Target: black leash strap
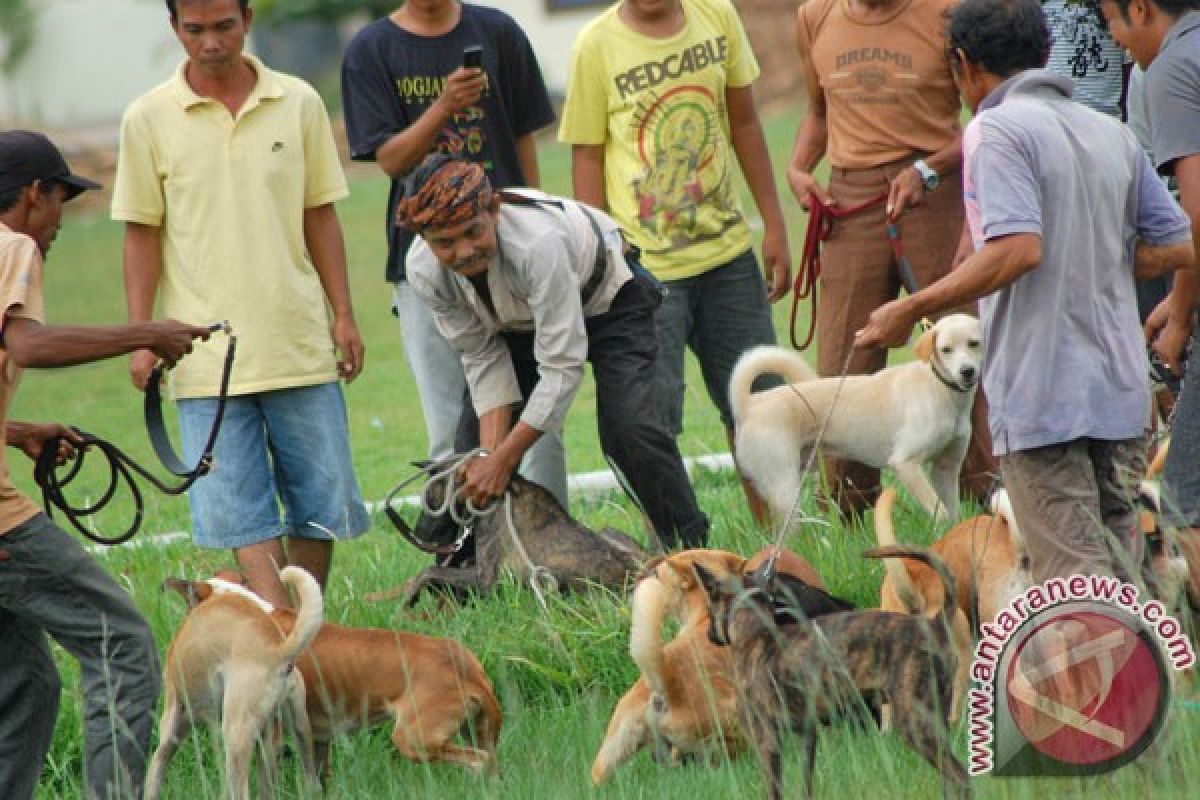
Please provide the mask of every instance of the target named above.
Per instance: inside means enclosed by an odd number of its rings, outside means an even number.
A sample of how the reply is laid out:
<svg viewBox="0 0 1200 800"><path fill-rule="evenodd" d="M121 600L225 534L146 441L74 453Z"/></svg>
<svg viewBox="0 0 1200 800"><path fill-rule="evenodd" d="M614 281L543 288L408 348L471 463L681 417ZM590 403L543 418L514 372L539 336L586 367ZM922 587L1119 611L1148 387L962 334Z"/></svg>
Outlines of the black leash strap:
<svg viewBox="0 0 1200 800"><path fill-rule="evenodd" d="M162 414L161 384L165 366L161 363L152 370L144 394L144 416L146 428L153 447L162 465L174 475L185 479L183 486L177 493L184 491L197 479L210 471L212 466L212 453L221 424L226 404L229 383L236 351L236 337L232 335L227 323L214 325L214 330L224 330L229 336L222 373L217 408L210 433L201 456L196 465L189 468L177 454L170 441Z"/></svg>
<svg viewBox="0 0 1200 800"><path fill-rule="evenodd" d="M80 533L95 543L108 546L125 543L139 531L144 515L143 495L133 475L140 476L164 494L177 495L184 493L199 478L211 471L213 464L212 450L222 421L236 348L236 337L230 335L223 370L216 414L204 451L193 468L188 468L175 452L167 435L162 413L160 385L163 369L161 365L152 370L145 393L144 414L148 433L159 459L170 472L183 480L174 486L165 483L111 442L76 428L71 428L82 440L76 443L60 436L46 441L34 467L34 479L42 489L44 509L52 518L56 506ZM109 484L94 503L75 507L67 500L64 490L81 472L87 452L93 449L98 450L107 458L109 469ZM122 481L127 485L134 504L134 516L128 528L118 536L108 538L83 526L82 519L96 514L113 499ZM59 464L60 445L66 441L76 452L71 462ZM213 329L229 331L228 324L217 324Z"/></svg>

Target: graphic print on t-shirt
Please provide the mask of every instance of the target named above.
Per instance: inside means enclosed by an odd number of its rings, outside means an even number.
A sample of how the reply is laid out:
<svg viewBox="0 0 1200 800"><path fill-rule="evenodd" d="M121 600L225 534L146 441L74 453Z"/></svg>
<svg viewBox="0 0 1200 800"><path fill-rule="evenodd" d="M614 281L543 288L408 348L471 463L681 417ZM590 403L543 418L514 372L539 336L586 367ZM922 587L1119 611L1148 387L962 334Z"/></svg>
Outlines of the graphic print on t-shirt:
<svg viewBox="0 0 1200 800"><path fill-rule="evenodd" d="M440 152L479 163L485 170L493 170L494 166L490 160L482 157L486 142L485 124L486 112L482 104L491 91L490 80L484 72L485 86L479 102L471 105L455 114L440 131L435 149ZM419 105L428 107L440 97L445 88L447 76L426 76L406 76L395 80L399 97L405 105Z"/></svg>
<svg viewBox="0 0 1200 800"><path fill-rule="evenodd" d="M906 100L903 95L918 92L920 77L914 66L913 56L909 52L879 47L860 47L837 53L834 63L834 71L829 74L824 86L825 91L842 95L842 99L852 103L866 105L899 105Z"/></svg>
<svg viewBox="0 0 1200 800"><path fill-rule="evenodd" d="M1090 75L1121 69L1121 59L1112 57L1110 39L1104 31L1098 14L1086 3L1069 1L1046 4L1044 11L1055 41L1055 50L1065 56L1065 67L1069 68L1071 77L1075 79L1086 79Z"/></svg>
<svg viewBox="0 0 1200 800"><path fill-rule="evenodd" d="M732 174L720 116L723 102L708 85L670 82L724 61L727 51L724 35L675 53L658 62L648 62L613 77L619 96L630 86L641 89L632 118L639 166L632 188L637 204L637 225L672 249L719 237L742 220L734 198Z"/></svg>

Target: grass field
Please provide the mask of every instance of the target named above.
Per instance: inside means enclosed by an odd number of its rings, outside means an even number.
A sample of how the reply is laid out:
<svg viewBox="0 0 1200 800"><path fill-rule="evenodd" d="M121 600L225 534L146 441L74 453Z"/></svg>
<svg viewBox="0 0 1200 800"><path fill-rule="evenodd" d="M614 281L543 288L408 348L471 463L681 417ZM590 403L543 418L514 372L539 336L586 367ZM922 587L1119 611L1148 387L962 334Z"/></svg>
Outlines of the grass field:
<svg viewBox="0 0 1200 800"><path fill-rule="evenodd" d="M477 652L497 687L507 717L500 744L501 775L477 779L450 766L417 766L394 757L385 729L344 738L337 743L329 797L677 798L762 796L753 758L715 766L666 770L640 756L601 791L590 788L588 769L615 701L637 674L626 653L629 620L626 599L601 592L552 600L544 615L528 591L512 585L453 614L424 607L411 616L388 604L366 604L363 594L401 583L426 563L379 518L368 536L340 548L327 600L327 618L347 624L395 627L455 637ZM423 456L425 443L418 405L382 279L385 181L364 176L339 210L347 236L358 318L369 349L365 373L347 389L356 466L366 498L376 500L411 471L408 462ZM10 417L69 422L112 440L144 459L152 458L142 429L140 399L129 386L124 359L52 373L27 373ZM71 218L61 233L47 268L48 313L52 322L114 323L124 320L119 227L104 219ZM822 737L817 766L818 797L925 798L939 795L939 777L893 737L836 728ZM1192 707L1179 704L1172 714L1169 743L1176 759L1155 759L1151 768L1132 767L1108 777L1079 781L977 779L977 797L994 798L1195 796L1188 777L1200 768L1200 724ZM158 590L165 575L206 577L229 558L177 543L162 547L123 547L102 554L103 563L130 589L164 648L184 612L181 599ZM869 527L810 525L789 544L815 563L835 592L862 605L874 604L882 570L857 555L873 541ZM39 798L82 797L78 673L71 658L60 661L66 687L58 726ZM713 520L712 545L747 552L766 542L753 526L731 474L700 473L696 480L700 502ZM206 735L193 738L176 757L167 783L169 797L208 798L220 795L220 760ZM692 363L682 450L690 456L726 450L723 432ZM566 436L571 471L603 468L594 430L591 386L582 391L569 419ZM640 521L621 497L577 498L571 510L592 526L610 524L641 535ZM145 528L152 532L188 530L185 501L149 494ZM568 151L548 144L541 158L547 189L569 191ZM767 125L779 174L797 121L783 115ZM906 507L897 520L901 539L925 543L935 536L924 517ZM794 201L784 198L797 257L803 222ZM121 524L129 509L118 503L98 524L106 530ZM20 485L31 491L26 461L9 451ZM788 312L783 303L775 310L779 331L783 334ZM287 785L280 796L298 796L297 786Z"/></svg>

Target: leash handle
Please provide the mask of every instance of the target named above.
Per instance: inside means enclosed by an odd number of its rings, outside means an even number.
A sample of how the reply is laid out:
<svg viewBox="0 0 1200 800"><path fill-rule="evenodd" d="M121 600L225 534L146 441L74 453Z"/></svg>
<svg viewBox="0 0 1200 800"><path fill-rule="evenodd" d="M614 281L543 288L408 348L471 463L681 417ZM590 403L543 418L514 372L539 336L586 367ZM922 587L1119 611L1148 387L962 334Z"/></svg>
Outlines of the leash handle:
<svg viewBox="0 0 1200 800"><path fill-rule="evenodd" d="M917 293L920 288L910 263L904 252L903 245L897 226L894 222L887 222L886 227L886 232L896 262L899 275L902 284L909 295Z"/></svg>
<svg viewBox="0 0 1200 800"><path fill-rule="evenodd" d="M176 490L168 492L174 494L182 493L193 484L195 480L211 471L213 464L212 454L224 415L232 369L236 352L237 339L227 321L209 325L210 332L225 332L229 336L222 372L217 408L211 429L202 453L194 467L189 467L176 452L169 439L162 411L161 383L165 370L165 365L161 363L151 371L144 395L143 412L148 435L156 455L164 468L177 477L186 479L184 485Z"/></svg>
<svg viewBox="0 0 1200 800"><path fill-rule="evenodd" d="M793 286L793 299L789 327L792 346L801 352L810 346L815 336L819 279L821 274L821 245L831 236L834 222L838 219L859 213L883 202L889 194L884 191L862 203L853 206L843 207L824 204L813 194L808 194L809 218L800 264ZM810 298L810 315L808 329L803 342L797 341L796 326L800 301L805 298Z"/></svg>

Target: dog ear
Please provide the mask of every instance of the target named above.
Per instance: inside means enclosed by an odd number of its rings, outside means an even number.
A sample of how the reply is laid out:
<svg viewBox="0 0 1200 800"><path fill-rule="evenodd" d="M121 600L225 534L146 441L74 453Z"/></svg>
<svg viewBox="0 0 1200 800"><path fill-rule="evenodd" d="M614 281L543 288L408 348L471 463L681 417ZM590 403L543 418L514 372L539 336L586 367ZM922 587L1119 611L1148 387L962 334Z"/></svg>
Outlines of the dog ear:
<svg viewBox="0 0 1200 800"><path fill-rule="evenodd" d="M931 360L936 343L936 325L925 331L914 346L914 352L918 359L925 363Z"/></svg>
<svg viewBox="0 0 1200 800"><path fill-rule="evenodd" d="M178 592L184 599L189 610L193 609L211 595L211 586L168 576L163 582L162 587L163 591L170 590ZM204 587L198 590L197 586ZM204 589L209 590L204 593Z"/></svg>
<svg viewBox="0 0 1200 800"><path fill-rule="evenodd" d="M694 574L700 585L711 600L716 600L720 596L721 588L721 582L719 577L698 562L693 562L691 566Z"/></svg>

